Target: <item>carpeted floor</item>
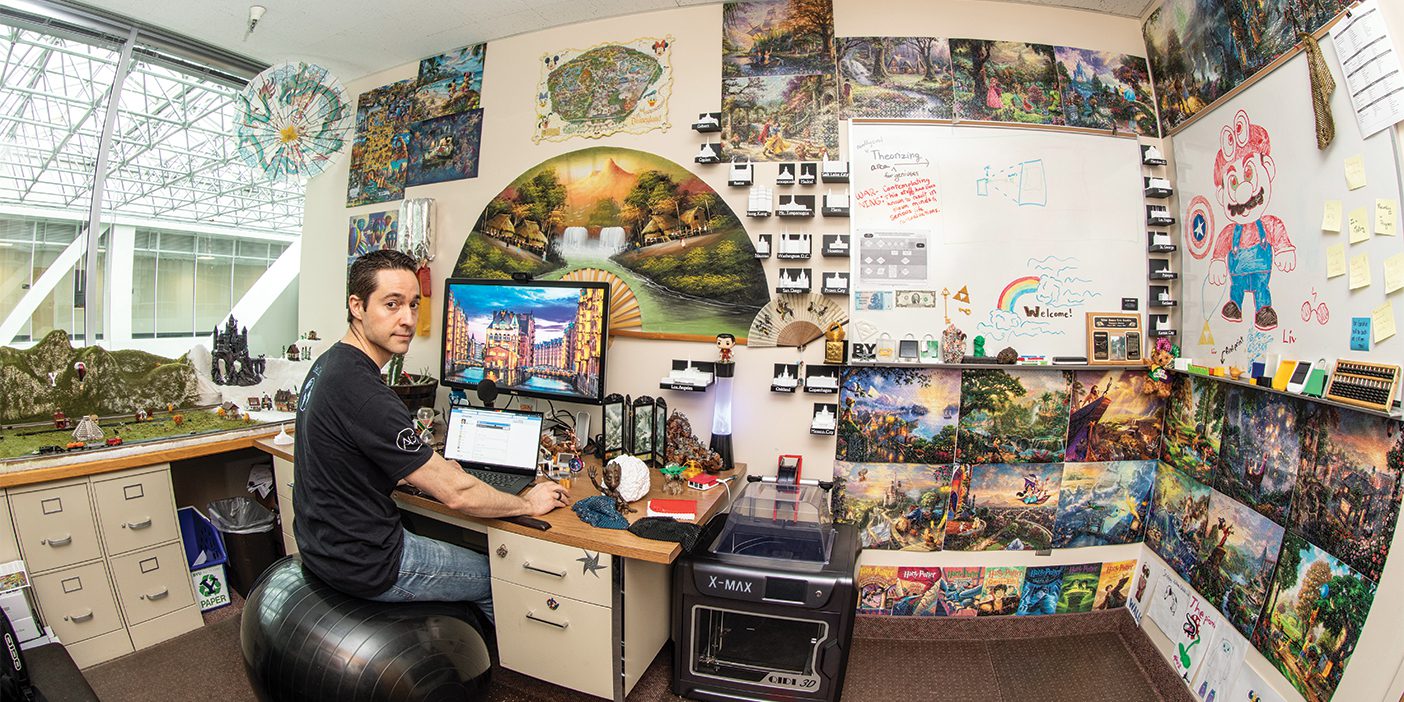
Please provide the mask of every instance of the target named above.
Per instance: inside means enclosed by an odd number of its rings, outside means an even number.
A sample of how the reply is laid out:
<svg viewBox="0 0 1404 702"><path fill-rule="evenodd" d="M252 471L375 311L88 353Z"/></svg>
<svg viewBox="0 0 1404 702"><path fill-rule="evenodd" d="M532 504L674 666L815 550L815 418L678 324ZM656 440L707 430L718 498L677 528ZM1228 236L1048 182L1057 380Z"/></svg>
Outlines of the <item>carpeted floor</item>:
<svg viewBox="0 0 1404 702"><path fill-rule="evenodd" d="M1192 699L1188 691L1124 611L1085 615L967 620L858 618L843 699L852 702L875 700L919 700L935 702L1008 702L1032 700L1043 702L1184 702ZM201 698L231 702L256 700L242 669L238 637L239 617L230 617L187 635L83 671L103 702L144 702ZM491 702L551 702L583 699L581 694L503 669L494 669ZM628 697L629 702L672 702L683 699L670 693L671 648L666 646Z"/></svg>

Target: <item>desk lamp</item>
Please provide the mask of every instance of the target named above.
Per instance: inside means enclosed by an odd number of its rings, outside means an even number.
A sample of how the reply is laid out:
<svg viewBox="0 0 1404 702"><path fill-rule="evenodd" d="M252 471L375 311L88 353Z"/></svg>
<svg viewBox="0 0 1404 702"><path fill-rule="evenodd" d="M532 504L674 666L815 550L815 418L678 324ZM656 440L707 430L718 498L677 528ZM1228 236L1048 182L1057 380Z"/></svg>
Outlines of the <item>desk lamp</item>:
<svg viewBox="0 0 1404 702"><path fill-rule="evenodd" d="M721 457L723 471L730 470L734 467L732 445L732 405L734 370L735 366L731 350L735 343L735 337L730 334L719 334L716 339L720 352L720 360L715 366L715 398L712 432L709 448Z"/></svg>

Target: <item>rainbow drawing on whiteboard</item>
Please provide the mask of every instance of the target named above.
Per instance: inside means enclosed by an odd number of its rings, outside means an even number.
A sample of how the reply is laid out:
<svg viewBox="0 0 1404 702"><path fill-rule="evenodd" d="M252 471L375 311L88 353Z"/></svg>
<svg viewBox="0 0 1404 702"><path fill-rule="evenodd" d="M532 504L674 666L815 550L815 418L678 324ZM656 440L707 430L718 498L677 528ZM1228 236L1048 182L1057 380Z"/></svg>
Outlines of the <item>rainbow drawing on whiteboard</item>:
<svg viewBox="0 0 1404 702"><path fill-rule="evenodd" d="M1015 310L1014 304L1025 295L1037 292L1039 287L1039 278L1035 276L1026 276L1010 282L1000 293L997 306L1001 310L1011 312Z"/></svg>

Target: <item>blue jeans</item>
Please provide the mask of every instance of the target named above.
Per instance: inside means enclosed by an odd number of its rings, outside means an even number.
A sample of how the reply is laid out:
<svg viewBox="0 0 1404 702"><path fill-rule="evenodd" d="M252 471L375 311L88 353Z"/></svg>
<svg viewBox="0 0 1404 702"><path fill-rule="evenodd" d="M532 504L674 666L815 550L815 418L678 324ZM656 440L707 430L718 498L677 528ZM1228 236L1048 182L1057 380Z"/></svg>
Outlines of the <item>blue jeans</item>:
<svg viewBox="0 0 1404 702"><path fill-rule="evenodd" d="M486 556L469 549L420 536L405 530L398 579L386 592L368 599L383 602L437 601L454 602L473 602L490 622L494 621L489 564Z"/></svg>
<svg viewBox="0 0 1404 702"><path fill-rule="evenodd" d="M1230 297L1233 302L1242 309L1244 301L1245 293L1250 292L1255 296L1255 306L1259 308L1272 306L1269 285L1271 271L1264 271L1248 273L1231 274Z"/></svg>

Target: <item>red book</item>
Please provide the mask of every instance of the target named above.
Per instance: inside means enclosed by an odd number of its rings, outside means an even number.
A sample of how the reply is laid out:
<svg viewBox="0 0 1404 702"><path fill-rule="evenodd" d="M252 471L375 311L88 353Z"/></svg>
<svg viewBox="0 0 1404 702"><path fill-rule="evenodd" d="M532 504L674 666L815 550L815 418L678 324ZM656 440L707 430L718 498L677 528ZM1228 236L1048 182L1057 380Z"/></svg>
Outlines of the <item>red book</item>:
<svg viewBox="0 0 1404 702"><path fill-rule="evenodd" d="M670 517L680 520L696 520L697 502L691 499L650 499L647 506L647 516L654 517Z"/></svg>

